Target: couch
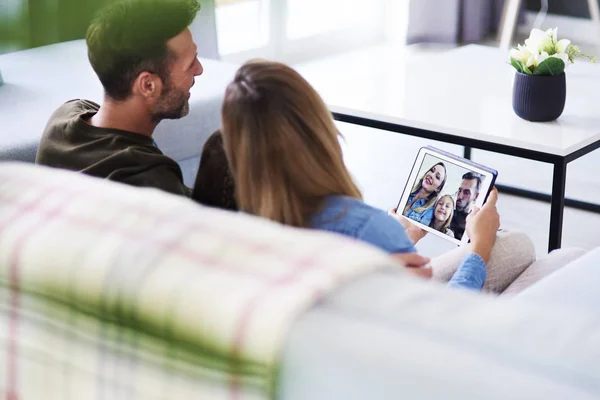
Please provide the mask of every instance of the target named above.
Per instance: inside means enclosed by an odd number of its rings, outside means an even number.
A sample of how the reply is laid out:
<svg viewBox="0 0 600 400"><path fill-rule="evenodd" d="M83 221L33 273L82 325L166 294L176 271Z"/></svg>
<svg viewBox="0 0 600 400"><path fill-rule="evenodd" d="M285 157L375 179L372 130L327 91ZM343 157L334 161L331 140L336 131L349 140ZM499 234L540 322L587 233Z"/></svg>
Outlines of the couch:
<svg viewBox="0 0 600 400"><path fill-rule="evenodd" d="M581 249L562 249L538 260L501 297L449 290L439 284L424 282L393 270L373 252L372 265L363 268L363 272L323 289L302 307L297 307L281 335L275 373L270 375L274 385L249 398L275 397L285 399L448 398L556 398L583 399L600 397L600 315L590 304L598 304L597 286L600 281L595 263L600 254L598 250L585 254ZM53 110L64 101L75 97L101 101L101 88L87 63L84 45L81 40L0 56L5 82L0 89L0 160L31 163L46 120ZM192 185L204 140L219 126L219 112L224 88L234 75L235 65L202 59L205 69L192 90L191 114L182 120L161 123L155 136L159 146L182 166L186 183ZM185 200L150 189L135 189L71 173L32 166L24 167L6 163L0 169L36 176L65 179L67 187L81 184L123 200L122 191L140 190L144 196L130 195L128 207L142 207L147 201L168 209L176 209ZM186 203L182 220L200 211L235 231L239 219L242 237L254 237L264 222L205 208ZM315 243L322 241L319 233L297 232L288 228L271 226L269 237L284 241L293 255L295 235L309 235ZM6 274L13 262L5 256L13 252L19 242L2 240L0 235L0 269ZM125 357L104 380L111 382L136 364ZM3 229L28 214L0 214ZM334 258L343 253L354 254L358 245L344 242L338 252L329 250ZM157 239L160 228L147 241L135 243L141 256ZM127 397L132 388L115 385L109 387L115 397ZM80 397L90 389L69 384L69 396ZM158 375L166 391L173 381L185 376ZM136 342L117 333L115 337L123 350ZM15 304L8 301L4 303L4 323L12 316ZM11 374L0 374L0 387L7 388ZM63 363L50 357L45 367L52 369ZM549 277L523 291L532 281L551 272ZM50 393L55 382L40 380ZM237 267L246 270L251 255ZM37 257L45 263L49 258L41 251ZM49 278L51 265L40 269ZM52 210L60 214L61 206L58 201ZM129 258L121 264L135 264L135 258ZM51 329L51 322L44 322L42 330ZM200 303L185 311L192 315ZM56 244L69 248L58 236ZM114 219L120 216L118 209L111 211ZM174 257L171 265L175 268L180 260ZM164 272L168 281L169 267ZM202 398L218 398L220 394Z"/></svg>
<svg viewBox="0 0 600 400"><path fill-rule="evenodd" d="M0 89L0 161L16 161L33 162L40 138L48 118L58 106L69 99L84 98L100 103L102 99L102 88L87 59L86 47L83 39L2 55L0 61L4 71L5 83ZM190 114L181 120L167 120L160 123L154 135L157 143L163 152L178 162L182 169L185 185L193 186L198 166L201 149L208 136L220 126L220 109L225 87L232 80L237 65L201 57L205 72L196 79L196 84L191 88ZM558 252L552 258L541 260L507 291L517 291L583 253L582 249L574 248ZM209 57L213 55L212 47L207 50ZM518 266L519 274L524 267Z"/></svg>
<svg viewBox="0 0 600 400"><path fill-rule="evenodd" d="M394 399L399 397L425 399L592 399L600 397L600 334L598 249L513 296L497 296L449 288L436 282L422 280L402 271L392 258L372 247L335 234L287 227L247 215L203 207L187 199L148 188L142 189L66 171L21 163L1 163L0 168L0 295L4 298L0 320L0 357L5 361L0 372L0 386L10 399L53 399L98 397L158 399Z"/></svg>

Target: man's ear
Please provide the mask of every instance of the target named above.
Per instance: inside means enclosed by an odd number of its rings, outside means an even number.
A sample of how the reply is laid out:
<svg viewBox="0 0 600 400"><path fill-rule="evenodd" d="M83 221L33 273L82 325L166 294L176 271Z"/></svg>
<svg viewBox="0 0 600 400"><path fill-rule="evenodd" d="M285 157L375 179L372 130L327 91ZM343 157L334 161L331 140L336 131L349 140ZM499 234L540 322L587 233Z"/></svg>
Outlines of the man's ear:
<svg viewBox="0 0 600 400"><path fill-rule="evenodd" d="M133 87L133 94L137 94L142 96L146 98L150 98L157 97L160 93L161 86L161 82L159 78L155 75L149 72L145 71L140 73L134 82Z"/></svg>

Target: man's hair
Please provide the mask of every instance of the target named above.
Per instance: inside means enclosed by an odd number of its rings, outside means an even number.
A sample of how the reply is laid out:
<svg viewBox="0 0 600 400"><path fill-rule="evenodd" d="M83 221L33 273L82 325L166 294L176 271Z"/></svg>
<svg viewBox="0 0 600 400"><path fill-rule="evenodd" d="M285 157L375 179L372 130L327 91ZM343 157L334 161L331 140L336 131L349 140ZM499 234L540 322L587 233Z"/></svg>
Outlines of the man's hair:
<svg viewBox="0 0 600 400"><path fill-rule="evenodd" d="M166 84L169 80L169 72L168 68L170 57L166 42L181 33L191 24L200 8L199 0L122 0L101 9L88 28L86 36L89 61L100 80L107 96L115 100L124 100L131 95L133 83L139 74L145 71L156 74Z"/></svg>
<svg viewBox="0 0 600 400"><path fill-rule="evenodd" d="M475 187L476 192L475 194L479 193L482 181L481 176L478 174L471 172L466 172L462 177L463 180L476 180L476 189Z"/></svg>

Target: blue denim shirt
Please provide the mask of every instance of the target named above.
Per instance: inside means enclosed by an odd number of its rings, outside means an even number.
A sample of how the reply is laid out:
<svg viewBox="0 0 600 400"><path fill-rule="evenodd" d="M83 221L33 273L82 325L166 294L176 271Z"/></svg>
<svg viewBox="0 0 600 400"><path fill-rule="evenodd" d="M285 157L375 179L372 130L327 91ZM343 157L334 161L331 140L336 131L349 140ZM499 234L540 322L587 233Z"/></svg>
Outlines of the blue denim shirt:
<svg viewBox="0 0 600 400"><path fill-rule="evenodd" d="M345 196L331 196L327 198L325 208L313 218L313 228L333 232L357 239L373 245L391 254L396 253L411 253L417 251L402 225L384 211L370 206L359 200ZM465 258L452 278L448 285L454 287L461 287L480 291L485 281L487 273L484 261L476 254L470 253Z"/></svg>
<svg viewBox="0 0 600 400"><path fill-rule="evenodd" d="M433 206L421 212L418 212L413 209L421 207L427 202L427 198L423 198L416 201L407 212L403 214L406 217L423 224L429 226L432 220L434 213L434 208ZM413 200L416 194L412 194L409 196L408 203L409 203Z"/></svg>

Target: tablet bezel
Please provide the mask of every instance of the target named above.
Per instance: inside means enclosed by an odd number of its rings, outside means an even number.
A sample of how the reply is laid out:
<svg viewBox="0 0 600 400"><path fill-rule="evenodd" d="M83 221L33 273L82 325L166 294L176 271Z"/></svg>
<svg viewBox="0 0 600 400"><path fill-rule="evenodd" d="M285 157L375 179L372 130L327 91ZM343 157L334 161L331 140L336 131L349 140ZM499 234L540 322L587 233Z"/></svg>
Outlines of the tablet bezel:
<svg viewBox="0 0 600 400"><path fill-rule="evenodd" d="M479 192L480 194L475 202L475 206L480 207L483 205L498 175L497 171L469 160L430 146L420 148L405 186L397 207L398 215L403 215L403 211L406 205L415 181L419 179L418 175L425 157L428 155L432 156L443 162L451 163L457 166L479 174L485 177ZM433 228L411 219L407 217L404 218L428 232L447 240L458 246L462 246L470 242L466 230L460 241L445 234Z"/></svg>

